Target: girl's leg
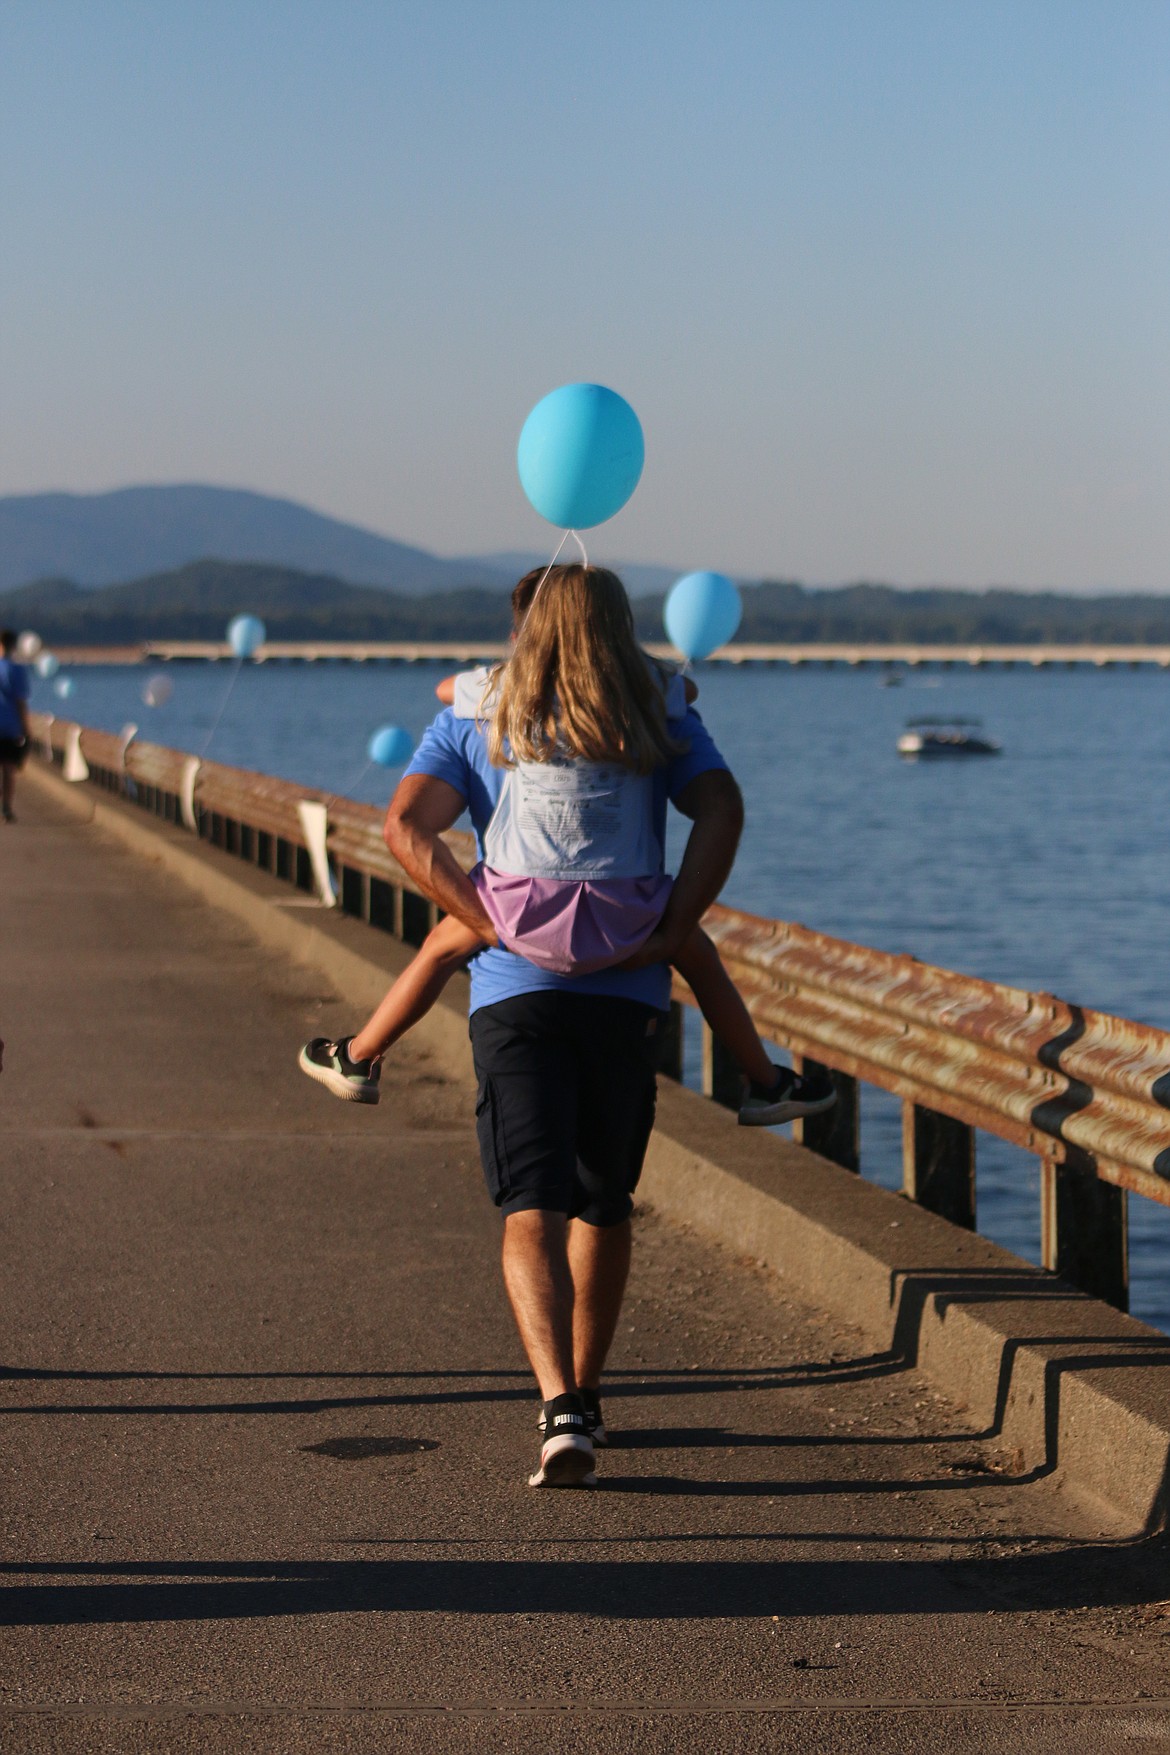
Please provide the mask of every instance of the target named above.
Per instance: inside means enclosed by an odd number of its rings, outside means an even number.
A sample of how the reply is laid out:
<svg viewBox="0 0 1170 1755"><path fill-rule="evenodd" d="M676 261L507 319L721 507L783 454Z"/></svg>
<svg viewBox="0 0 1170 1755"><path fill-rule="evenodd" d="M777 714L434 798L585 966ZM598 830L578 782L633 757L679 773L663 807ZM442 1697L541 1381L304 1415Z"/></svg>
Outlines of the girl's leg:
<svg viewBox="0 0 1170 1755"><path fill-rule="evenodd" d="M364 1027L350 1040L347 1051L350 1060L363 1061L379 1057L434 1005L451 976L484 942L453 916L447 916L432 930L403 974L396 980Z"/></svg>
<svg viewBox="0 0 1170 1755"><path fill-rule="evenodd" d="M776 1076L774 1063L770 1059L742 999L724 967L714 943L697 927L684 942L674 959L674 965L690 986L707 1022L752 1082L770 1087Z"/></svg>

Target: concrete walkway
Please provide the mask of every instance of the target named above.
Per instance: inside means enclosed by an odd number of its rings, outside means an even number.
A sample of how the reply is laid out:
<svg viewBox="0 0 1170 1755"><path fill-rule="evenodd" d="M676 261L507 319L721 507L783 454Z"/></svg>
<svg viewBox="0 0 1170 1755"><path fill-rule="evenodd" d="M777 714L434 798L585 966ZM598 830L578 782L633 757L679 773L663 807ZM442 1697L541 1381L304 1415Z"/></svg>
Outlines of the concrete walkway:
<svg viewBox="0 0 1170 1755"><path fill-rule="evenodd" d="M21 789L19 825L0 832L0 1150L6 1218L0 1356L0 1747L4 1750L514 1750L545 1742L604 1751L1100 1750L1170 1746L1170 1575L1161 1543L1127 1543L1104 1512L1016 1469L923 1381L817 1312L793 1305L770 1277L646 1213L606 1406L615 1435L596 1494L538 1494L522 1485L536 1454L535 1401L498 1283L498 1222L481 1189L467 1089L442 1082L417 1051L394 1058L376 1111L341 1106L296 1072L296 1045L352 1015L315 975L283 964L195 894L80 821L30 777Z"/></svg>

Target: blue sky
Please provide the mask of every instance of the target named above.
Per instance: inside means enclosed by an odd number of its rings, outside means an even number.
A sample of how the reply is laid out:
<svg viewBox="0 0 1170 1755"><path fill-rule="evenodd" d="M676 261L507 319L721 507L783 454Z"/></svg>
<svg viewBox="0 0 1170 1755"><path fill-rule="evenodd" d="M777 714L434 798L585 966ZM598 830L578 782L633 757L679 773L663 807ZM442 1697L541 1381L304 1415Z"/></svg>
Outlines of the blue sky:
<svg viewBox="0 0 1170 1755"><path fill-rule="evenodd" d="M567 3L557 0L331 0L5 0L0 9L0 494L195 479L276 492L442 552L551 546L515 479L514 445L527 408L556 383L591 377L627 394L647 431L647 470L633 502L593 542L598 554L801 579L1170 589L1170 0L769 0Z"/></svg>

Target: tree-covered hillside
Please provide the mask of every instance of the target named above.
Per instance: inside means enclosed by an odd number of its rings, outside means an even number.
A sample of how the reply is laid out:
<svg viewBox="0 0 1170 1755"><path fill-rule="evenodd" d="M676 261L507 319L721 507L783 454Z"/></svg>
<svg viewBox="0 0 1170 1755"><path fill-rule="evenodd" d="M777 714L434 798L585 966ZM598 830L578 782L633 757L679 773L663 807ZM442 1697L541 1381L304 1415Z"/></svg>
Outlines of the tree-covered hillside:
<svg viewBox="0 0 1170 1755"><path fill-rule="evenodd" d="M412 596L276 566L208 560L120 585L84 590L66 579L47 580L0 595L0 624L35 628L46 641L64 644L126 644L151 639L220 639L229 618L243 610L262 616L273 639L502 640L509 629L508 599L499 591L467 590ZM994 590L974 592L943 588L904 590L869 583L814 591L793 583L769 582L743 589L744 613L740 641L1009 643L1050 642L1170 643L1170 596L1079 596ZM642 638L662 638L662 596L637 599L633 608Z"/></svg>
<svg viewBox="0 0 1170 1755"><path fill-rule="evenodd" d="M262 616L272 639L505 639L510 623L509 597L500 591L468 590L413 597L275 566L207 560L125 584L86 590L63 580L44 581L0 596L0 623L33 628L50 644L126 644L155 639L221 639L228 619L243 611Z"/></svg>
<svg viewBox="0 0 1170 1755"><path fill-rule="evenodd" d="M883 585L861 584L813 592L793 583L766 583L743 591L744 615L738 639L748 641L911 641L969 643L1062 642L1170 643L1170 596L1118 595L1092 597L995 589L978 592L946 588L898 589ZM660 615L661 599L637 607Z"/></svg>

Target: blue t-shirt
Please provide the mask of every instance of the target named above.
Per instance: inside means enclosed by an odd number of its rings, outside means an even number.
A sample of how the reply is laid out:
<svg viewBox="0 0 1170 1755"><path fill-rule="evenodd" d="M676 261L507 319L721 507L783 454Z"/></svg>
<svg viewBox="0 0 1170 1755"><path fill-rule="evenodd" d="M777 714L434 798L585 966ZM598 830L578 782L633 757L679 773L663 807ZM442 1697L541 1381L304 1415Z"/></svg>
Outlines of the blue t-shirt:
<svg viewBox="0 0 1170 1755"><path fill-rule="evenodd" d="M27 702L29 695L29 685L26 667L7 658L0 657L0 738L19 740L25 735L18 703Z"/></svg>
<svg viewBox="0 0 1170 1755"><path fill-rule="evenodd" d="M670 969L662 963L631 971L607 969L571 978L544 970L516 954L494 946L478 953L471 961L471 1011L522 994L550 989L627 998L662 1009L669 1003ZM470 815L481 859L483 855L483 835L500 795L506 770L492 766L488 757L486 729L446 708L428 727L404 775L424 774L448 783L464 800ZM671 720L671 733L689 746L682 753L653 773L653 806L655 827L660 845L665 843L666 806L699 774L728 767L696 712L690 708L680 720Z"/></svg>

